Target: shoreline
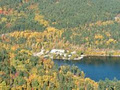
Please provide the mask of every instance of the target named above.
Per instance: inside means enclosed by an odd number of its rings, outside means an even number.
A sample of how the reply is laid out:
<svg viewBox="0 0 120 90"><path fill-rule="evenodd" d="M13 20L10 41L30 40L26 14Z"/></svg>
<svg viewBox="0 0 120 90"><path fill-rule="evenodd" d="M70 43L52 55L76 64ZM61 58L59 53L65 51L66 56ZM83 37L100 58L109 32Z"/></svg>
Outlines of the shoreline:
<svg viewBox="0 0 120 90"><path fill-rule="evenodd" d="M59 59L51 59L54 60L58 60L71 61L79 61L83 59L84 59L84 57L120 57L120 55L110 55L112 56L106 55L84 55L83 58L78 60L72 59L61 59L63 58Z"/></svg>
<svg viewBox="0 0 120 90"><path fill-rule="evenodd" d="M77 61L81 60L86 57L120 57L120 53L107 53L103 52L105 53L101 52L102 53L98 52L100 53L96 52L97 53L93 52L95 53L92 52L86 53L87 52L83 53L84 52L78 53L78 51L67 51L69 50L65 51L64 49L50 49L52 50L41 49L41 51L39 52L33 53L33 56L39 56L40 57L41 56L45 58L53 59L66 60L72 60Z"/></svg>
<svg viewBox="0 0 120 90"><path fill-rule="evenodd" d="M87 57L91 56L95 57L93 56L100 57L120 57L120 55L86 55Z"/></svg>

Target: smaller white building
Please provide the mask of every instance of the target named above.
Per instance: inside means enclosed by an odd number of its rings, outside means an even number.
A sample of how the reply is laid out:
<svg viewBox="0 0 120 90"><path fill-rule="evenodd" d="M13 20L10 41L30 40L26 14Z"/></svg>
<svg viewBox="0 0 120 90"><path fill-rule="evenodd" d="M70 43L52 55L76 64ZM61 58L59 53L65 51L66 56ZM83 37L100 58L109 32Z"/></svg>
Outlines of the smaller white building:
<svg viewBox="0 0 120 90"><path fill-rule="evenodd" d="M64 57L67 57L67 54L64 54Z"/></svg>
<svg viewBox="0 0 120 90"><path fill-rule="evenodd" d="M68 55L69 59L72 55Z"/></svg>
<svg viewBox="0 0 120 90"><path fill-rule="evenodd" d="M71 52L71 54L76 54L76 51L72 51L74 52Z"/></svg>
<svg viewBox="0 0 120 90"><path fill-rule="evenodd" d="M65 53L65 50L61 49L53 49L49 52L52 54L60 54L61 55Z"/></svg>

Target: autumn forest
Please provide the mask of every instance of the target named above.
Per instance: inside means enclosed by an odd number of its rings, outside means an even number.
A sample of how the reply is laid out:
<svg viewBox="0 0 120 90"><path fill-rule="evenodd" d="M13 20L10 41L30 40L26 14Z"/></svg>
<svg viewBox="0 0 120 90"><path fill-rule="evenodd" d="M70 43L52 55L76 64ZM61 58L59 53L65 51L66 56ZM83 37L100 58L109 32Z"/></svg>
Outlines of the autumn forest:
<svg viewBox="0 0 120 90"><path fill-rule="evenodd" d="M44 56L35 56L32 54L38 52L42 49L49 51L55 48L59 49L63 49L71 52L75 50L78 55L82 54L87 55L97 55L110 56L120 55L120 49L119 51L120 45L120 0L0 0L0 90L120 90L120 81L115 79L116 80L111 80L107 79L103 81L101 80L97 82L85 76L85 73L76 66L72 65L72 66L67 65L59 66L55 64L53 60L49 58L44 58Z"/></svg>

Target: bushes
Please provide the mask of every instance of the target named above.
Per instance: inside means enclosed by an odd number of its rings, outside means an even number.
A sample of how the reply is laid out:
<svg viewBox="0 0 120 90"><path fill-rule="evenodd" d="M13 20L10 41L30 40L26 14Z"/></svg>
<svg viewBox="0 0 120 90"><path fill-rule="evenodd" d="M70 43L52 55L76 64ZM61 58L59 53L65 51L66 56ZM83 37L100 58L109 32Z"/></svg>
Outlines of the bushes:
<svg viewBox="0 0 120 90"><path fill-rule="evenodd" d="M107 90L105 89L112 90L119 90L120 88L120 81L116 80L116 79L112 81L108 79L104 80L106 81L99 81L98 86L99 84L99 90Z"/></svg>
<svg viewBox="0 0 120 90"><path fill-rule="evenodd" d="M4 48L0 48L0 62L6 60L8 60L9 59L9 55L7 50Z"/></svg>

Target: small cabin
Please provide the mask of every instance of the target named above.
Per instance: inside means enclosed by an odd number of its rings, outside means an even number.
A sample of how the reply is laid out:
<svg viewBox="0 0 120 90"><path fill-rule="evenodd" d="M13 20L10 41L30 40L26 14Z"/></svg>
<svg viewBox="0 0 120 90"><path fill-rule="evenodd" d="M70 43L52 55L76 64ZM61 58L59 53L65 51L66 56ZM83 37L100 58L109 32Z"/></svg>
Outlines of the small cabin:
<svg viewBox="0 0 120 90"><path fill-rule="evenodd" d="M65 50L61 49L53 49L49 52L52 54L64 54L65 52Z"/></svg>

